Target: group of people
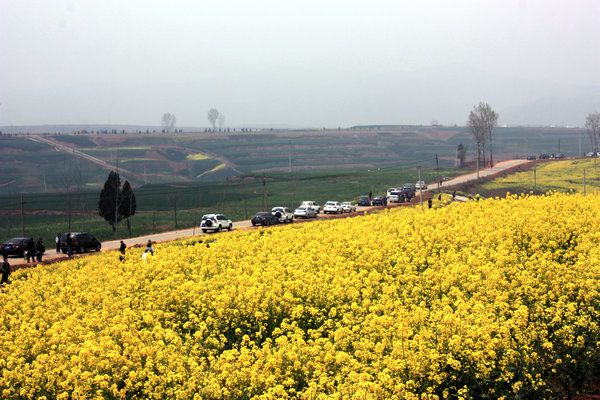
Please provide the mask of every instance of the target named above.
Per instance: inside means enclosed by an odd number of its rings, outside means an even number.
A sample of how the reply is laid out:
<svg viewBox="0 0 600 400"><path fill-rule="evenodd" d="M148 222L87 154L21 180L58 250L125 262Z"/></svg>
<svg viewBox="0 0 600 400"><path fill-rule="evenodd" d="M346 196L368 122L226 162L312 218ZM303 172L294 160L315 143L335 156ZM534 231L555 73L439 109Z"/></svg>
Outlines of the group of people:
<svg viewBox="0 0 600 400"><path fill-rule="evenodd" d="M28 263L31 262L41 262L46 249L42 238L38 238L36 242L32 237L26 242L26 247L24 253L24 257Z"/></svg>
<svg viewBox="0 0 600 400"><path fill-rule="evenodd" d="M149 254L150 255L154 255L154 251L153 244L151 240L148 240L145 251L142 255L142 259L146 260ZM119 252L119 260L124 263L125 259L126 251L127 247L123 240L120 241Z"/></svg>

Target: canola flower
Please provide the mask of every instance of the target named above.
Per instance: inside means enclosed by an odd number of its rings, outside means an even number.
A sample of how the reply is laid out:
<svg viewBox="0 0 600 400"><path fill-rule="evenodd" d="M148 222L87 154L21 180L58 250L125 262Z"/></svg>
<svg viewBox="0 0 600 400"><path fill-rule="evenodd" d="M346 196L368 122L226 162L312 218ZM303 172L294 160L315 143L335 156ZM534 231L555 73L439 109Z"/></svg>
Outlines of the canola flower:
<svg viewBox="0 0 600 400"><path fill-rule="evenodd" d="M554 194L542 197L509 197L459 204L437 209L398 209L361 217L210 236L210 246L196 238L157 247L156 254L144 262L140 258L141 250L132 250L122 264L116 251L13 273L13 281L0 294L0 398L47 399L398 399L547 398L564 396L599 372L600 362L600 196Z"/></svg>

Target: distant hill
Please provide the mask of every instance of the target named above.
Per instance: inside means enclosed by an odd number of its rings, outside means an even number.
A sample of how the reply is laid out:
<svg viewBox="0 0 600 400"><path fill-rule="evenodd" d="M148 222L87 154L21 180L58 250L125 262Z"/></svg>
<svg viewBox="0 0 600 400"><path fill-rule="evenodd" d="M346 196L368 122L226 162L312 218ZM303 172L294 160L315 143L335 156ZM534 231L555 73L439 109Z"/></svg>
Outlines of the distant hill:
<svg viewBox="0 0 600 400"><path fill-rule="evenodd" d="M518 106L509 107L499 111L501 123L511 125L545 125L568 126L583 126L586 116L591 112L600 112L600 87L587 87L542 97L535 100Z"/></svg>

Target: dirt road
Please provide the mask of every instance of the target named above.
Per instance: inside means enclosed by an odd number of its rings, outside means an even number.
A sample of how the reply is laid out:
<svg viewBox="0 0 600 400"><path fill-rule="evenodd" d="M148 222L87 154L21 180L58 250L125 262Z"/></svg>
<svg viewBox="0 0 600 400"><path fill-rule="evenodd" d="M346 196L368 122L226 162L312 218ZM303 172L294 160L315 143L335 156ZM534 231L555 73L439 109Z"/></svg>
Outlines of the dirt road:
<svg viewBox="0 0 600 400"><path fill-rule="evenodd" d="M178 230L147 235L131 238L123 239L128 247L141 246L145 246L148 240L158 243L171 241L188 237L200 235L204 235L199 228L188 228ZM479 177L487 177L495 175L517 166L526 164L530 162L526 160L507 160L497 164L492 168L480 170ZM458 185L478 178L476 173L470 173L452 179L443 183L442 189ZM357 212L349 214L345 214L337 216L331 215L321 215L316 219L347 217L362 215L366 212L371 212L383 209L384 207L376 206L378 207L358 207ZM53 243L47 245L48 249L44 257L44 262L52 262L66 258L66 256L61 254L56 254L52 249ZM102 251L108 251L117 250L120 244L120 239L102 242ZM247 220L234 222L234 229L252 229L251 221ZM10 259L11 266L25 266L27 265L22 258ZM410 203L402 204L389 204L386 208L411 205ZM76 257L86 256L85 255L76 255ZM31 266L36 265L31 262Z"/></svg>

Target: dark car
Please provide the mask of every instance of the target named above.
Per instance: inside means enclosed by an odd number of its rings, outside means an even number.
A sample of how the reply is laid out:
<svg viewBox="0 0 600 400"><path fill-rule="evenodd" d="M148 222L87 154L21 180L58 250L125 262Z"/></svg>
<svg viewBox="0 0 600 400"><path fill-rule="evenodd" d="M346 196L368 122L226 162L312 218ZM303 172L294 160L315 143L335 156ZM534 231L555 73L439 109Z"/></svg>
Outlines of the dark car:
<svg viewBox="0 0 600 400"><path fill-rule="evenodd" d="M360 206L371 206L371 201L368 196L361 196L358 198L357 205Z"/></svg>
<svg viewBox="0 0 600 400"><path fill-rule="evenodd" d="M4 255L11 256L18 256L23 257L26 249L29 243L32 242L31 238L19 237L15 237L17 238L12 238L6 241L1 245L0 249L0 253Z"/></svg>
<svg viewBox="0 0 600 400"><path fill-rule="evenodd" d="M373 198L372 202L373 206L374 206L378 205L383 206L387 205L387 197L383 196L380 196Z"/></svg>
<svg viewBox="0 0 600 400"><path fill-rule="evenodd" d="M279 221L277 217L270 212L257 212L251 220L251 222L253 226L260 225L264 226L273 225L277 224Z"/></svg>
<svg viewBox="0 0 600 400"><path fill-rule="evenodd" d="M538 159L542 160L546 159L550 159L550 155L549 155L545 153L541 153L538 157Z"/></svg>
<svg viewBox="0 0 600 400"><path fill-rule="evenodd" d="M72 248L74 253L84 253L88 251L100 251L101 247L101 244L99 240L95 238L92 234L84 232L71 232ZM62 254L67 254L67 235L70 233L64 233L61 237L61 241L60 245Z"/></svg>
<svg viewBox="0 0 600 400"><path fill-rule="evenodd" d="M528 160L536 160L536 156L534 155L529 155L525 158Z"/></svg>

